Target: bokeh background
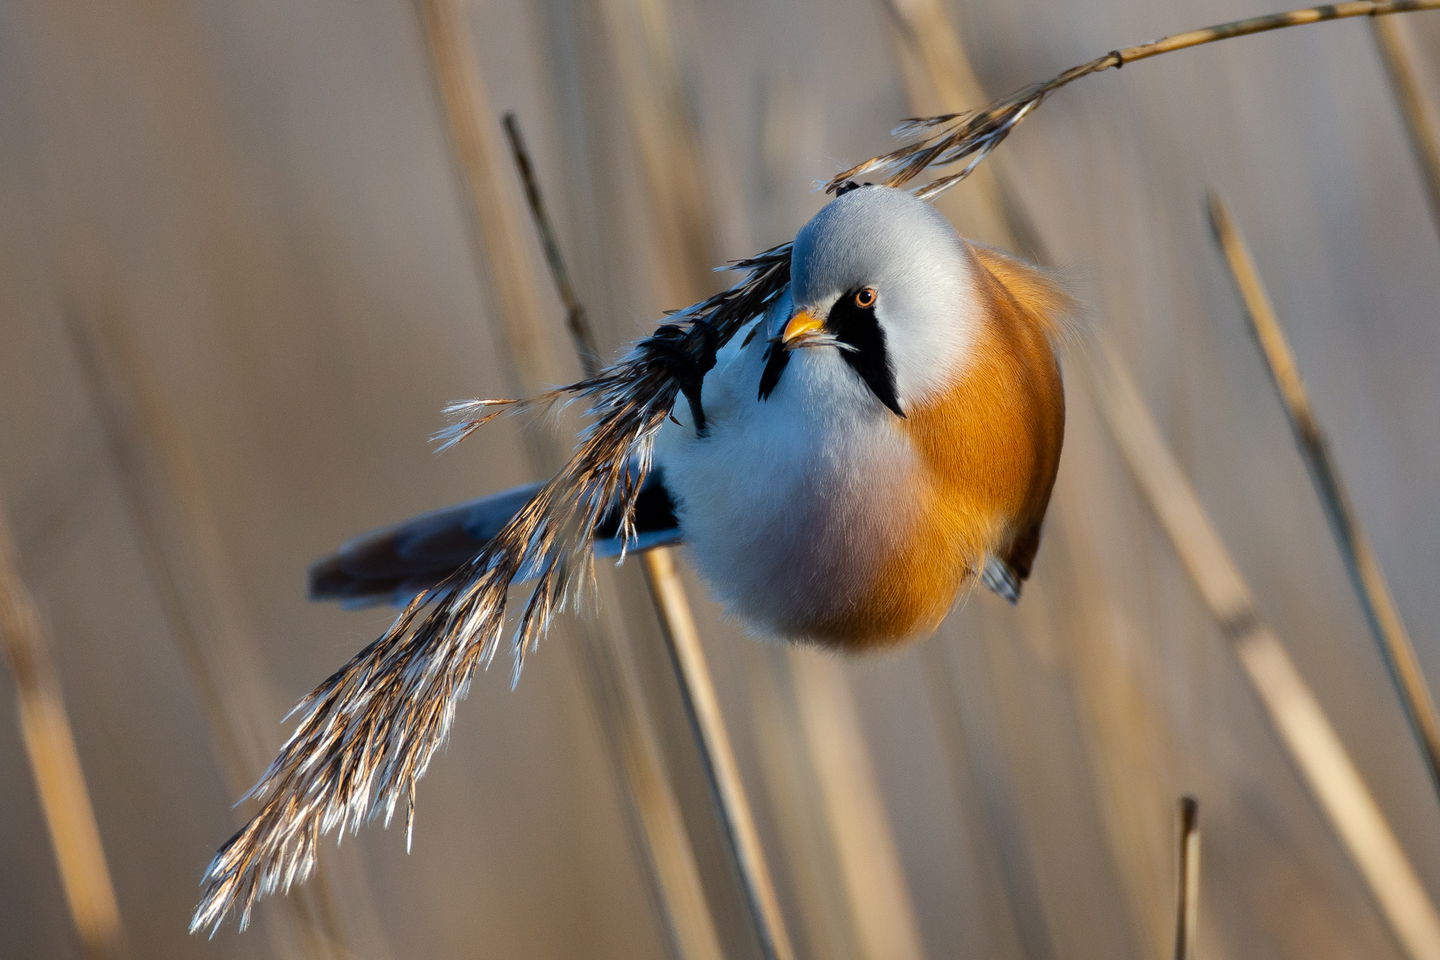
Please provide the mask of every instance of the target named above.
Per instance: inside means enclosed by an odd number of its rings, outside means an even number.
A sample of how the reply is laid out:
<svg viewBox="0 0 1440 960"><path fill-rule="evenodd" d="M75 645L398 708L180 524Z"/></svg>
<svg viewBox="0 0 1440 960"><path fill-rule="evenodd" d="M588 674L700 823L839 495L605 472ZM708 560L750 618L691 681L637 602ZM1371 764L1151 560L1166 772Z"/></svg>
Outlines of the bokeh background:
<svg viewBox="0 0 1440 960"><path fill-rule="evenodd" d="M0 11L0 481L24 579L43 614L132 957L678 957L644 838L670 835L711 919L687 955L758 955L637 569L603 570L600 614L555 628L512 693L502 667L479 679L421 790L413 850L378 826L323 852L320 875L299 899L264 901L249 933L185 934L203 865L245 811L230 806L281 743L286 708L383 627L389 615L306 604L306 563L358 531L552 470L575 424L500 422L440 459L425 441L447 400L541 388L579 375L500 134L500 112L518 112L578 288L608 351L725 281L704 268L786 239L823 201L815 182L885 147L899 117L977 103L1126 43L1262 12L1253 0L704 3L688 0L117 2L6 0ZM803 957L1142 958L1170 949L1176 797L1198 795L1203 823L1201 957L1410 957L1287 752L1120 453L1086 381L1104 347L1118 350L1270 624L1319 698L1430 896L1440 897L1440 820L1429 783L1204 220L1203 190L1221 192L1247 235L1428 675L1440 678L1440 238L1367 22L1354 20L1235 40L1103 73L1054 95L944 207L965 234L1004 246L1016 242L987 199L1000 175L1034 227L1024 253L1063 269L1086 311L1066 358L1072 415L1060 484L1035 579L1019 609L977 593L933 639L894 654L853 661L757 642L724 622L697 583L690 592L793 940ZM70 916L6 682L0 699L0 956L53 959L86 955ZM437 82L437 49L468 51L485 94L462 103L494 145L486 230ZM590 684L595 655L615 664L640 748L667 788L638 831L636 795ZM1440 13L1400 23L1427 96L1440 97ZM519 286L533 315L505 316Z"/></svg>

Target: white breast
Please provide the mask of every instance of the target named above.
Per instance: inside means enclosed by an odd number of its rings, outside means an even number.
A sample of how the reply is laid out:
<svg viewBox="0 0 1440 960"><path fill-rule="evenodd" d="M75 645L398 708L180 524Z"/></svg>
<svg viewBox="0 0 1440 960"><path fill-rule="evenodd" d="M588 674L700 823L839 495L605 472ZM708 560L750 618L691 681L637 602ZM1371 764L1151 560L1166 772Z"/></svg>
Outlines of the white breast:
<svg viewBox="0 0 1440 960"><path fill-rule="evenodd" d="M895 416L878 402L832 348L795 350L776 390L763 402L757 396L767 343L763 330L744 347L742 332L722 352L704 382L702 396L709 432L697 438L685 402L677 403L676 424L668 424L657 440L656 457L675 502L691 558L727 611L765 635L804 638L806 624L832 619L838 608L862 594L872 580L883 543L901 530L910 505L902 493L912 485L920 465Z"/></svg>

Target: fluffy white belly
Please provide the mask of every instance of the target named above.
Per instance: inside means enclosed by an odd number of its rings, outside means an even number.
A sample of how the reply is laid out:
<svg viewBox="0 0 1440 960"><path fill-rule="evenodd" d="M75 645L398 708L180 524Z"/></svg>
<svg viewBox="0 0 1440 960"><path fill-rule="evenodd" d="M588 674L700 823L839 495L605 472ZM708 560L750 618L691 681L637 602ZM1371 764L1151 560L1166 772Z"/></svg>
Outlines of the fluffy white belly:
<svg viewBox="0 0 1440 960"><path fill-rule="evenodd" d="M681 425L668 424L657 444L657 459L673 496L690 557L726 610L762 634L805 640L811 627L840 619L867 595L881 563L899 539L911 535L910 513L919 469L916 456L893 414L862 392L849 390L848 373L829 350L795 357L781 385L766 402L755 400L750 373L755 366L739 357L706 380L708 435L698 438L689 424L683 401L677 410Z"/></svg>

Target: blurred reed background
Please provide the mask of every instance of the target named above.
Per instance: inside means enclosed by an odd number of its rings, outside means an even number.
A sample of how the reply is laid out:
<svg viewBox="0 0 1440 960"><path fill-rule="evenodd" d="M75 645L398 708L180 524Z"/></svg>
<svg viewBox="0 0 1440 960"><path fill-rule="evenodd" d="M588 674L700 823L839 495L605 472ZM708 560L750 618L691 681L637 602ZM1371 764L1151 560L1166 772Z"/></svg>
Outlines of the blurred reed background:
<svg viewBox="0 0 1440 960"><path fill-rule="evenodd" d="M254 930L203 940L184 933L204 862L237 823L230 804L280 745L284 709L378 632L388 617L306 604L304 566L358 530L528 479L557 465L572 426L498 421L449 456L432 457L425 439L449 399L534 390L580 371L500 127L501 111L518 113L577 289L606 354L724 281L706 268L787 238L823 201L813 183L881 149L900 116L968 107L1121 45L1263 11L1251 0L762 3L661 0L86 4L12 0L0 6L0 466L15 564L0 563L11 716L0 739L0 957L750 957L762 955L636 564L602 572L600 613L556 628L511 694L504 669L479 678L420 794L413 850L377 827L323 856L304 895L262 902ZM977 593L930 642L856 662L752 641L721 619L697 583L688 589L790 940L798 957L1137 958L1169 955L1176 924L1176 797L1200 797L1203 863L1195 957L1435 957L1440 838L1437 798L1208 222L1205 189L1217 190L1246 241L1423 673L1439 678L1440 213L1400 103L1433 121L1440 84L1440 13L1373 24L1357 20L1235 40L1083 81L1051 98L975 177L941 201L963 233L1060 266L1087 307L1084 331L1067 352L1071 425L1046 544L1018 609ZM105 862L87 840L86 786ZM475 68L460 96L440 82ZM1397 47L1414 72L1381 63Z"/></svg>

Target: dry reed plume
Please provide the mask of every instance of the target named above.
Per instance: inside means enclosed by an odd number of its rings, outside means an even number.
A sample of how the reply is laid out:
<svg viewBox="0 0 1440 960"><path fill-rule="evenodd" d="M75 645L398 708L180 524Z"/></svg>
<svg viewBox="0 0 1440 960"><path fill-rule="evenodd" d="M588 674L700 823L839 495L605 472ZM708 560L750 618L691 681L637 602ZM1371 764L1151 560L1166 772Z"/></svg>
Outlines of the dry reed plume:
<svg viewBox="0 0 1440 960"><path fill-rule="evenodd" d="M499 295L503 342L519 382L555 382L550 370L560 367L558 355L538 318L544 314L539 275L525 255L523 218L503 184L504 149L490 124L489 91L463 30L463 9L455 0L426 0L416 6L427 43L427 60L443 111L452 154L468 200L471 249L477 271ZM643 852L653 887L651 892L676 946L685 956L718 957L722 953L675 796L664 775L663 762L636 705L636 691L627 688L614 649L614 627L604 619L580 629L578 639L585 660L584 689L605 736L612 764L625 781L623 796L632 837ZM541 239L550 276L566 310L566 326L586 376L601 366L587 318L568 275L516 121L506 116L510 158L518 169L532 222ZM563 448L549 432L529 431L525 437L532 469L540 473L565 459Z"/></svg>
<svg viewBox="0 0 1440 960"><path fill-rule="evenodd" d="M670 658L686 715L724 827L727 844L742 880L747 906L764 954L775 960L786 960L794 955L755 823L749 798L745 792L691 608L670 550L658 547L642 554L642 570ZM504 125L551 276L566 312L566 326L587 376L598 373L601 363L587 316L571 281L515 115L506 114ZM708 914L702 919L692 907L673 917L677 935L700 941L700 951L710 951L713 932ZM674 890L684 903L689 889Z"/></svg>
<svg viewBox="0 0 1440 960"><path fill-rule="evenodd" d="M528 401L475 400L450 407L456 422L436 435L442 449L461 441L498 415L561 402L582 402L591 421L568 461L481 552L445 582L415 598L378 640L366 647L298 704L299 725L249 795L261 808L218 852L208 869L191 928L214 930L234 911L244 927L259 896L304 880L313 869L319 837L337 828L352 831L382 812L387 823L403 804L407 825L413 823L415 787L446 733L477 666L488 666L508 633L517 680L524 661L558 611L576 606L593 581L592 532L612 507L618 507L622 535L630 535L636 497L650 465L653 439L672 407L712 364L714 351L768 306L789 280L789 244L782 244L732 266L747 275L736 285L675 314L625 356L593 375ZM1153 56L1223 39L1325 20L1440 8L1440 0L1342 3L1227 23L1112 52L973 111L911 121L900 129L920 138L838 174L827 187L832 191L852 177L879 174L886 185L904 186L933 169L961 166L916 188L917 196L932 198L963 180L1052 92L1082 77ZM529 592L511 623L510 587L528 580Z"/></svg>

